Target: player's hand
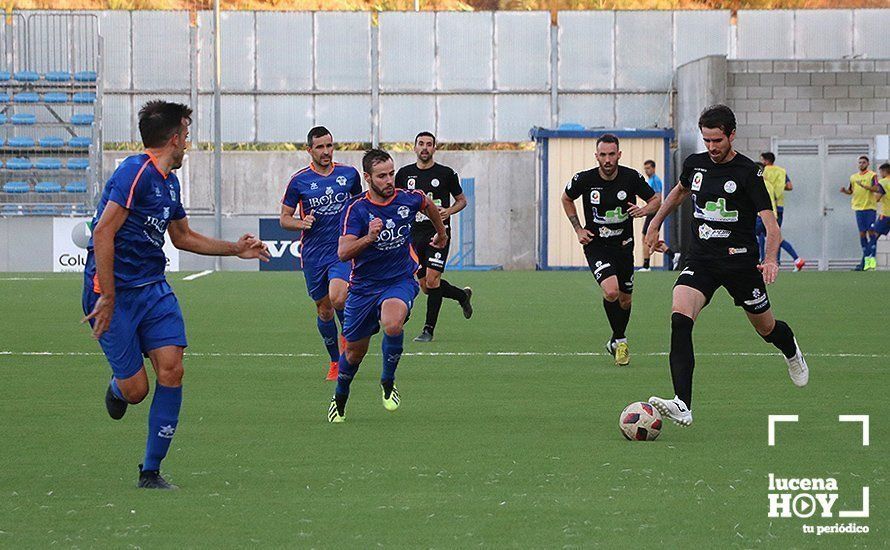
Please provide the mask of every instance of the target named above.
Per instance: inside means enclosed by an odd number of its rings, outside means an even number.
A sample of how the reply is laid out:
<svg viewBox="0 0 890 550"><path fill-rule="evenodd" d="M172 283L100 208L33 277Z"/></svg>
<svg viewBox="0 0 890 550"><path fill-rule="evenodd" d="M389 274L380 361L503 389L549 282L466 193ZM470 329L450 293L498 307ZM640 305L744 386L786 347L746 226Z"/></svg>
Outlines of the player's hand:
<svg viewBox="0 0 890 550"><path fill-rule="evenodd" d="M91 313L82 318L81 322L85 323L93 319L92 335L95 339L99 339L102 335L109 327L113 315L115 298L104 295L100 295Z"/></svg>
<svg viewBox="0 0 890 550"><path fill-rule="evenodd" d="M757 266L759 271L761 271L765 284L769 285L775 282L779 269L777 263L773 262L765 262Z"/></svg>
<svg viewBox="0 0 890 550"><path fill-rule="evenodd" d="M438 209L440 216L443 221L447 220L450 216L451 214L449 209L440 207Z"/></svg>
<svg viewBox="0 0 890 550"><path fill-rule="evenodd" d="M271 257L267 246L264 242L260 240L254 235L249 233L244 235L237 241L236 246L238 251L236 255L240 258L245 259L258 259L265 262L269 262Z"/></svg>
<svg viewBox="0 0 890 550"><path fill-rule="evenodd" d="M591 242L595 236L592 232L585 228L581 227L575 230L578 237L580 244L585 245Z"/></svg>
<svg viewBox="0 0 890 550"><path fill-rule="evenodd" d="M383 221L379 218L375 218L369 222L368 236L372 243L376 241L383 228Z"/></svg>
<svg viewBox="0 0 890 550"><path fill-rule="evenodd" d="M442 249L446 246L448 242L448 237L446 233L442 235L438 234L434 235L430 242L431 246L438 249Z"/></svg>
<svg viewBox="0 0 890 550"><path fill-rule="evenodd" d="M644 217L646 215L643 208L640 207L634 203L628 202L629 207L628 209L628 213L631 217L636 218Z"/></svg>
<svg viewBox="0 0 890 550"><path fill-rule="evenodd" d="M649 230L644 237L644 244L649 250L650 254L654 252L658 252L662 253L666 252L668 248L664 241L660 239L659 231L660 227L654 227L650 224Z"/></svg>
<svg viewBox="0 0 890 550"><path fill-rule="evenodd" d="M307 231L311 229L315 221L315 218L313 214L315 210L310 210L310 212L305 216L301 218L303 223L303 231Z"/></svg>

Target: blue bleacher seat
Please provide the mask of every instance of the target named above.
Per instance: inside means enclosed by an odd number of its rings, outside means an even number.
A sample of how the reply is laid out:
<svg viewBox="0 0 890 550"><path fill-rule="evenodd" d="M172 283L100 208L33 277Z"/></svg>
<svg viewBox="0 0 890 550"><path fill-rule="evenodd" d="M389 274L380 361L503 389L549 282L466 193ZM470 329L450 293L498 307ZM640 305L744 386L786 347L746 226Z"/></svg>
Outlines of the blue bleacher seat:
<svg viewBox="0 0 890 550"><path fill-rule="evenodd" d="M78 92L73 95L73 103L90 104L95 103L96 99L96 94L92 92Z"/></svg>
<svg viewBox="0 0 890 550"><path fill-rule="evenodd" d="M41 158L36 161L36 168L40 170L60 170L62 167L62 163L60 159L52 158Z"/></svg>
<svg viewBox="0 0 890 550"><path fill-rule="evenodd" d="M29 113L17 113L12 115L11 120L14 125L32 125L36 123L36 115Z"/></svg>
<svg viewBox="0 0 890 550"><path fill-rule="evenodd" d="M30 187L27 182L19 181L12 181L7 183L3 187L3 191L7 193L14 193L18 194L27 193L30 191Z"/></svg>
<svg viewBox="0 0 890 550"><path fill-rule="evenodd" d="M5 92L0 92L0 103L9 103L10 99L10 96Z"/></svg>
<svg viewBox="0 0 890 550"><path fill-rule="evenodd" d="M8 146L12 148L32 148L35 146L35 142L33 138L20 136L18 137L11 137L8 142Z"/></svg>
<svg viewBox="0 0 890 550"><path fill-rule="evenodd" d="M67 93L59 92L50 92L43 95L44 102L49 103L67 103L69 99Z"/></svg>
<svg viewBox="0 0 890 550"><path fill-rule="evenodd" d="M82 82L95 82L97 79L97 71L79 71L74 74L75 81Z"/></svg>
<svg viewBox="0 0 890 550"><path fill-rule="evenodd" d="M46 80L52 82L66 82L70 81L71 77L71 73L64 71L48 71L45 76Z"/></svg>
<svg viewBox="0 0 890 550"><path fill-rule="evenodd" d="M73 115L71 119L71 123L75 125L91 125L94 120L94 115L91 113L82 113Z"/></svg>
<svg viewBox="0 0 890 550"><path fill-rule="evenodd" d="M89 167L89 159L81 158L73 158L68 160L66 166L69 170L87 170Z"/></svg>
<svg viewBox="0 0 890 550"><path fill-rule="evenodd" d="M55 182L43 181L37 183L34 190L39 193L60 193L62 189L61 185Z"/></svg>
<svg viewBox="0 0 890 550"><path fill-rule="evenodd" d="M72 148L88 148L92 144L92 140L90 137L82 136L78 136L70 139L67 145Z"/></svg>
<svg viewBox="0 0 890 550"><path fill-rule="evenodd" d="M57 148L62 147L66 144L63 139L58 137L43 137L39 139L39 143L40 147L47 148Z"/></svg>
<svg viewBox="0 0 890 550"><path fill-rule="evenodd" d="M0 81L5 82L10 80L11 78L11 73L8 71L0 71Z"/></svg>
<svg viewBox="0 0 890 550"><path fill-rule="evenodd" d="M6 143L5 138L4 139L1 135L0 137L0 147L3 147L5 144Z"/></svg>
<svg viewBox="0 0 890 550"><path fill-rule="evenodd" d="M13 204L4 204L2 210L0 210L0 214L8 216L17 215L24 215L22 210L21 205Z"/></svg>
<svg viewBox="0 0 890 550"><path fill-rule="evenodd" d="M86 186L86 182L80 181L75 182L71 182L65 185L65 191L69 193L85 193L87 189Z"/></svg>
<svg viewBox="0 0 890 550"><path fill-rule="evenodd" d="M6 124L7 120L7 118L6 114L2 113L0 113L0 125Z"/></svg>
<svg viewBox="0 0 890 550"><path fill-rule="evenodd" d="M21 82L32 82L40 80L40 75L34 71L17 71L14 75L14 79Z"/></svg>
<svg viewBox="0 0 890 550"><path fill-rule="evenodd" d="M40 99L38 94L34 92L22 92L14 95L13 100L14 103L37 103Z"/></svg>
<svg viewBox="0 0 890 550"><path fill-rule="evenodd" d="M34 206L32 210L32 214L37 215L56 215L58 212L56 205L48 204L40 204Z"/></svg>
<svg viewBox="0 0 890 550"><path fill-rule="evenodd" d="M6 163L6 168L10 170L31 170L33 166L32 162L28 159L24 158L10 158Z"/></svg>

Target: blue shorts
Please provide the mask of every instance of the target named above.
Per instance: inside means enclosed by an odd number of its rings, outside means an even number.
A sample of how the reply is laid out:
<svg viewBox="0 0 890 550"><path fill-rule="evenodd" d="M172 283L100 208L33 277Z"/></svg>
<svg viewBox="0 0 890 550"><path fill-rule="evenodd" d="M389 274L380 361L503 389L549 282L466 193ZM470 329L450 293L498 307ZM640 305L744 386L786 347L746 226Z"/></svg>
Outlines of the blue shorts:
<svg viewBox="0 0 890 550"><path fill-rule="evenodd" d="M342 262L337 260L318 266L313 265L309 262L304 261L303 266L303 271L308 293L313 301L318 301L329 295L329 284L332 279L341 279L348 282L351 274L351 262Z"/></svg>
<svg viewBox="0 0 890 550"><path fill-rule="evenodd" d="M876 220L876 210L871 209L869 210L856 210L855 214L858 230L862 233L871 229Z"/></svg>
<svg viewBox="0 0 890 550"><path fill-rule="evenodd" d="M766 235L765 227L761 218L758 215L755 219L755 235Z"/></svg>
<svg viewBox="0 0 890 550"><path fill-rule="evenodd" d="M187 347L184 322L180 307L172 289L166 281L160 281L143 287L117 290L114 311L109 328L99 339L100 345L112 369L115 379L127 379L137 374L143 365L143 356L152 350L167 346ZM82 303L85 315L90 313L99 297L93 290L92 286L88 284L84 287Z"/></svg>
<svg viewBox="0 0 890 550"><path fill-rule="evenodd" d="M882 236L890 233L890 216L886 216L882 215L874 223L872 229L877 234Z"/></svg>
<svg viewBox="0 0 890 550"><path fill-rule="evenodd" d="M407 305L409 316L415 298L419 291L419 286L414 278L407 278L391 284L374 292L364 292L359 294L350 290L346 300L344 325L342 331L344 338L349 342L356 342L377 333L381 327L379 323L381 307L384 301L393 298L403 301Z"/></svg>

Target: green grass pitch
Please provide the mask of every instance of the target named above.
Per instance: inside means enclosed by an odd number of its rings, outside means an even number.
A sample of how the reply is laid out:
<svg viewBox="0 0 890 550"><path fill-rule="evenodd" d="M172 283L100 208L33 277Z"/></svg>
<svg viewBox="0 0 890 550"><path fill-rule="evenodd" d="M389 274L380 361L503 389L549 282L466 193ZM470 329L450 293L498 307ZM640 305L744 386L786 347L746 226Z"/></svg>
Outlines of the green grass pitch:
<svg viewBox="0 0 890 550"><path fill-rule="evenodd" d="M396 379L404 401L396 414L384 411L379 394L380 340L377 336L353 386L345 425L329 425L325 418L333 385L322 380L328 364L316 329L314 311L299 274L217 273L187 283L179 273L170 276L186 316L189 341L181 424L162 470L182 489L174 493L135 490L137 463L141 461L149 401L131 408L120 423L108 419L102 400L110 370L80 320L81 276L0 274L3 316L0 322L0 546L5 547L442 547L777 547L879 547L887 544L887 424L882 423L890 361L887 308L890 273L782 273L770 292L775 313L793 327L811 368L810 386L802 390L791 385L782 359L759 338L722 289L696 326L695 424L686 430L668 423L657 442L625 442L617 428L617 415L627 403L657 394L671 396L668 360L671 273L638 274L630 327L631 367L618 369L602 351L608 332L599 294L589 273L447 273L453 284L474 286L475 317L465 322L455 304L446 301L433 345L411 343L422 324L426 302L421 298L406 331L406 349ZM840 488L834 519L768 519L767 473L782 477L835 477ZM860 509L862 485L870 486L871 518L854 520L871 528L867 535L804 535L801 525L845 523L836 511ZM767 447L767 414L799 414L800 423L779 425L776 447ZM838 414L870 414L870 446L862 447L860 425L838 423Z"/></svg>

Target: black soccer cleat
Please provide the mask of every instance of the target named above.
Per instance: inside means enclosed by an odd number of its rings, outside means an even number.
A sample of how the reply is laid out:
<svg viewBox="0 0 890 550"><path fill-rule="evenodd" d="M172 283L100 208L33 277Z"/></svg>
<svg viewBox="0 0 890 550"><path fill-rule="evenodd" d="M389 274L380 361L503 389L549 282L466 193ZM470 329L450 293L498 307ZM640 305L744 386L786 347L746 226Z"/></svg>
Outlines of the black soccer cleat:
<svg viewBox="0 0 890 550"><path fill-rule="evenodd" d="M137 484L137 488L150 489L175 490L179 488L178 486L171 484L164 479L157 470L149 471L142 471L142 463L138 466L140 471L139 480Z"/></svg>
<svg viewBox="0 0 890 550"><path fill-rule="evenodd" d="M119 420L124 416L129 402L120 399L114 395L110 386L108 386L105 397L105 402L108 413L111 418L115 420Z"/></svg>
<svg viewBox="0 0 890 550"><path fill-rule="evenodd" d="M467 319L471 318L473 314L473 308L471 303L472 291L471 287L468 286L463 289L466 294L466 299L462 302L460 304L463 310L464 317Z"/></svg>
<svg viewBox="0 0 890 550"><path fill-rule="evenodd" d="M433 338L433 333L432 329L428 326L424 326L423 330L419 336L415 337L413 341L418 342L427 343L432 342Z"/></svg>

